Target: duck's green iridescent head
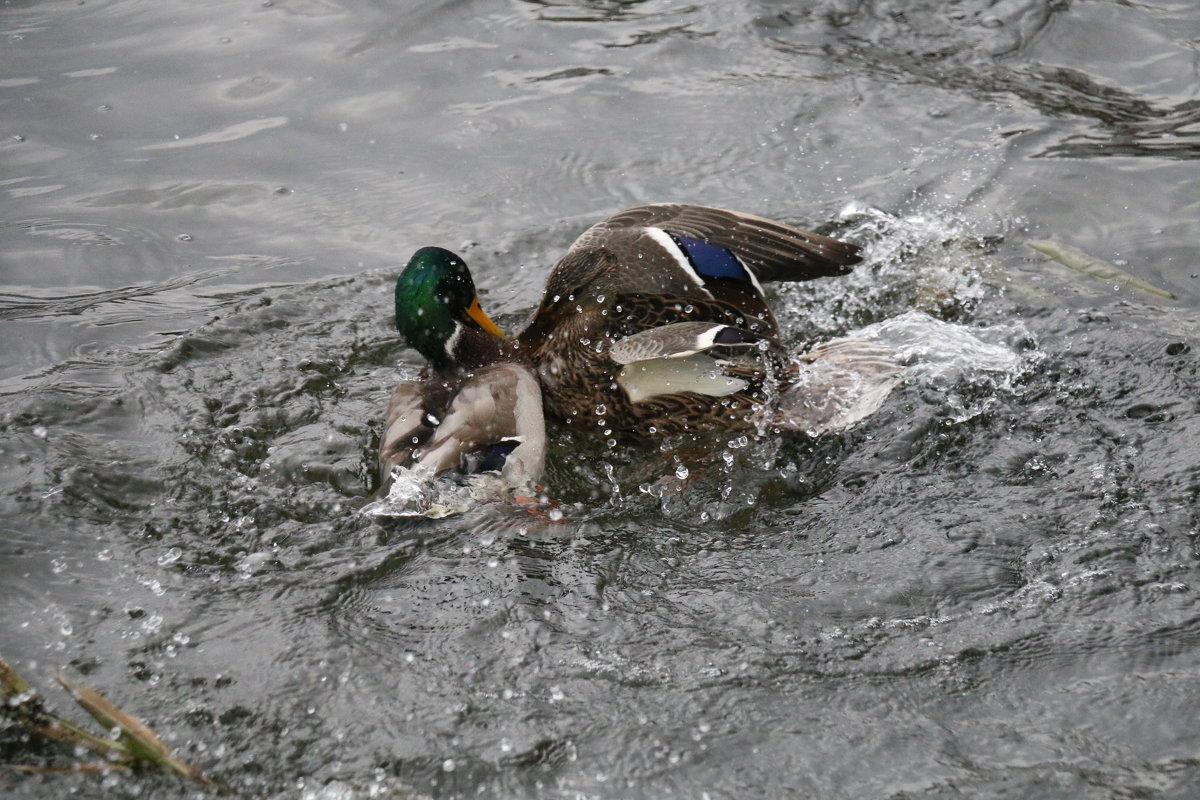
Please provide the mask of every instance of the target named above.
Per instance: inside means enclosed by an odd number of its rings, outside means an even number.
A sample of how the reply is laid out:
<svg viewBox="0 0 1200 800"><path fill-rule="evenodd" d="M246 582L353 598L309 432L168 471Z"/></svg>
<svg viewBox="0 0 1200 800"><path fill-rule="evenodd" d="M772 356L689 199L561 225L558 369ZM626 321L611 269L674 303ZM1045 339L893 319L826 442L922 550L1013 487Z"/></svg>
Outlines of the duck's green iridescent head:
<svg viewBox="0 0 1200 800"><path fill-rule="evenodd" d="M416 251L398 278L395 290L396 327L409 343L438 369L453 366L459 359L455 349L465 344L463 333L478 332L504 338L503 334L482 311L471 275L463 259L448 250L435 247L426 247Z"/></svg>

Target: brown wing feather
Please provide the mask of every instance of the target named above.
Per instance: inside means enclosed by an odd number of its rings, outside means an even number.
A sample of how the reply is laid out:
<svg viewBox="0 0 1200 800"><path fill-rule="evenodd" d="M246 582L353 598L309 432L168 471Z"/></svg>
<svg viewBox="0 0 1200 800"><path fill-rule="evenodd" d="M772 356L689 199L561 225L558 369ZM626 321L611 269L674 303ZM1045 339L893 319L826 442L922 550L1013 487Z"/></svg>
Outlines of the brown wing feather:
<svg viewBox="0 0 1200 800"><path fill-rule="evenodd" d="M861 261L860 248L855 245L754 215L717 208L686 204L656 204L634 207L618 213L592 227L581 236L572 249L590 247L602 243L606 231L616 228L655 226L673 234L697 238L731 250L744 260L760 280L777 281L795 281L848 274L852 265Z"/></svg>

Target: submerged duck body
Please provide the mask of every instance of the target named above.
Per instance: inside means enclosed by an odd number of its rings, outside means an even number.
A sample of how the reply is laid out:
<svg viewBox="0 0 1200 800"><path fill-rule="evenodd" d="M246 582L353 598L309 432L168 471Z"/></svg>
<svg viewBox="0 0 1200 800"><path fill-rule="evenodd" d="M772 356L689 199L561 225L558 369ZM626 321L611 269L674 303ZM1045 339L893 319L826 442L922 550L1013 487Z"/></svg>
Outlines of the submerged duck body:
<svg viewBox="0 0 1200 800"><path fill-rule="evenodd" d="M394 394L379 457L384 486L395 466L422 465L434 471L499 467L509 484L539 480L544 459L545 437L543 415L608 438L659 437L707 431L760 431L769 426L818 432L847 426L874 409L811 411L838 395L808 373L805 360L793 361L778 340L779 328L762 291L762 281L799 281L847 274L860 259L857 246L752 215L697 205L666 204L632 207L588 228L551 270L541 302L526 326L510 340L482 313L468 269L460 256L438 248L419 249L396 283L396 325L407 341L430 362L422 380L400 385ZM868 374L882 385L899 369L881 348L862 342L825 350L835 390Z"/></svg>

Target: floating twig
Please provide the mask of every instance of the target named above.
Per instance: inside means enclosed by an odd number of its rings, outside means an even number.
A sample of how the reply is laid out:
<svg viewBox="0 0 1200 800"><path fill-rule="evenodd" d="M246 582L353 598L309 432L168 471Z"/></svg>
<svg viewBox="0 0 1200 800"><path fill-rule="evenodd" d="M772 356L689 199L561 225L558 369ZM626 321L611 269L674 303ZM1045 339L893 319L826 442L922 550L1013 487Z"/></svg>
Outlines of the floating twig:
<svg viewBox="0 0 1200 800"><path fill-rule="evenodd" d="M199 769L176 759L149 727L108 700L92 687L71 681L60 674L56 678L77 703L105 729L120 731L115 739L93 733L48 711L40 695L6 662L0 657L0 713L34 733L69 744L80 745L108 760L102 764L82 762L63 768L19 765L12 768L22 771L43 773L72 772L99 774L141 765L151 765L215 788L215 784L200 773Z"/></svg>
<svg viewBox="0 0 1200 800"><path fill-rule="evenodd" d="M1174 294L1137 277L1111 263L1095 257L1076 247L1054 240L1028 240L1024 243L1031 249L1044 255L1051 260L1073 271L1084 274L1102 281L1119 283L1151 295L1172 300L1177 299Z"/></svg>

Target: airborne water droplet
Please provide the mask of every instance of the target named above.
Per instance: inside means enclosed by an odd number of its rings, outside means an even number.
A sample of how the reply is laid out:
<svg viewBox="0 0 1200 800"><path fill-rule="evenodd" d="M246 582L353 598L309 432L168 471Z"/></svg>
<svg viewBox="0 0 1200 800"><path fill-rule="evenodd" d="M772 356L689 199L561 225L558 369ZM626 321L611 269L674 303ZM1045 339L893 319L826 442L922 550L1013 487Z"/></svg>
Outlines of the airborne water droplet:
<svg viewBox="0 0 1200 800"><path fill-rule="evenodd" d="M676 477L680 480L686 480L689 475L689 471L687 467L681 464L677 466L675 473Z"/></svg>

